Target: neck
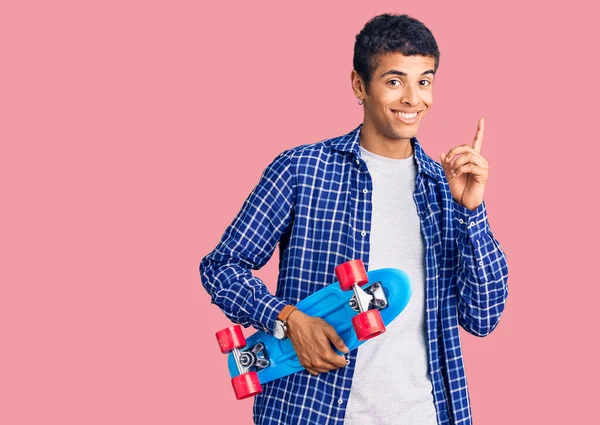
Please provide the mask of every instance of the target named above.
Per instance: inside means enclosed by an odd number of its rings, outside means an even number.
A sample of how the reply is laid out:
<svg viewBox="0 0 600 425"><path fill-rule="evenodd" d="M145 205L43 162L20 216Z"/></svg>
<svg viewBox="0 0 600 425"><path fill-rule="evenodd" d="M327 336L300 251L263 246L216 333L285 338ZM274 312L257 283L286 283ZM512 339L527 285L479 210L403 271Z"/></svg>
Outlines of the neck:
<svg viewBox="0 0 600 425"><path fill-rule="evenodd" d="M360 145L367 150L378 155L394 159L405 159L409 157L413 154L413 149L410 138L401 138L395 139L389 138L377 132L374 126L368 121L366 119L361 127L360 136Z"/></svg>

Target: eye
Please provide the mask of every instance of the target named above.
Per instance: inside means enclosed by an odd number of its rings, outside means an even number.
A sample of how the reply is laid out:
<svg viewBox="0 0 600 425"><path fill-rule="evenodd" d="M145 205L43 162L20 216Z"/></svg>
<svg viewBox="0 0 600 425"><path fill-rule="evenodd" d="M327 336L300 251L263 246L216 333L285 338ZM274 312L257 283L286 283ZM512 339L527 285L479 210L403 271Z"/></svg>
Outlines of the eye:
<svg viewBox="0 0 600 425"><path fill-rule="evenodd" d="M393 86L398 86L398 84L391 84L392 82L396 82L400 83L400 80L396 79L392 79L387 82L387 84L389 84ZM427 87L425 86L431 85L431 83L428 79L424 79L419 82L421 83L425 82L428 84L423 84L421 85Z"/></svg>

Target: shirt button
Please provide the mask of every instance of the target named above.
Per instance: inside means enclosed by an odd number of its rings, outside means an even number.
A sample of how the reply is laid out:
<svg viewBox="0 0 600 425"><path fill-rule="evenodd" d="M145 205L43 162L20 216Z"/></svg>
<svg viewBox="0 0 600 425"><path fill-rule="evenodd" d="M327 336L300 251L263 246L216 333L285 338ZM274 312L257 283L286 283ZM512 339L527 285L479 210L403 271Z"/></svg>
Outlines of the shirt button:
<svg viewBox="0 0 600 425"><path fill-rule="evenodd" d="M362 231L361 234L363 237L366 235L366 231Z"/></svg>
<svg viewBox="0 0 600 425"><path fill-rule="evenodd" d="M339 399L338 400L338 404L341 404L339 405L343 404L343 399L341 398Z"/></svg>
<svg viewBox="0 0 600 425"><path fill-rule="evenodd" d="M349 365L350 364L350 360L348 359L346 359L346 364Z"/></svg>
<svg viewBox="0 0 600 425"><path fill-rule="evenodd" d="M357 165L360 164L360 160L356 159L356 161L355 161Z"/></svg>
<svg viewBox="0 0 600 425"><path fill-rule="evenodd" d="M484 264L483 261L480 261L479 264L481 266L485 265Z"/></svg>
<svg viewBox="0 0 600 425"><path fill-rule="evenodd" d="M365 194L369 191L366 189L367 188L363 189L363 193Z"/></svg>
<svg viewBox="0 0 600 425"><path fill-rule="evenodd" d="M462 224L464 223L463 219L459 219L459 223Z"/></svg>

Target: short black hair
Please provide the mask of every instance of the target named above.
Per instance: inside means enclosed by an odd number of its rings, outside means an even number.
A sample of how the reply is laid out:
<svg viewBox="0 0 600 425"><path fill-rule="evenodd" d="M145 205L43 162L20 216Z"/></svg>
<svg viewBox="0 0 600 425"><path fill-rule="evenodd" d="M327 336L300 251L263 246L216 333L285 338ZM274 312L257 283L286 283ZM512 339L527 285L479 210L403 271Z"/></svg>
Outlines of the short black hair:
<svg viewBox="0 0 600 425"><path fill-rule="evenodd" d="M433 57L435 61L434 74L438 69L440 54L435 38L429 29L420 21L405 14L399 15L386 13L374 17L367 22L359 34L357 34L354 49L353 66L365 83L365 89L368 94L368 89L373 73L379 64L379 59L382 54L390 52L396 52L406 56L419 55Z"/></svg>

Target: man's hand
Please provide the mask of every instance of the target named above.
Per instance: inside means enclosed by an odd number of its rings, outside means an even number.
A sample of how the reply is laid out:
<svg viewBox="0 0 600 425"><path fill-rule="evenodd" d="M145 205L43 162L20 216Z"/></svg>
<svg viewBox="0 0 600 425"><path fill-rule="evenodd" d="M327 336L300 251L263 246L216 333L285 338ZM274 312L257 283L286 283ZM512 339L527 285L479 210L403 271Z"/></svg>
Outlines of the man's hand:
<svg viewBox="0 0 600 425"><path fill-rule="evenodd" d="M309 316L299 310L294 310L287 319L287 324L288 330L287 334L292 343L301 364L305 368L313 375L316 375L346 366L346 362L345 357L337 354L331 347L330 340L338 350L347 353L348 349L343 341L336 332L334 328L321 318Z"/></svg>
<svg viewBox="0 0 600 425"><path fill-rule="evenodd" d="M444 169L446 177L449 183L450 190L453 197L457 202L472 211L476 209L483 201L484 188L488 178L489 168L487 160L480 155L483 140L484 124L483 118L479 118L477 131L473 142L472 147L466 144L452 148L447 154L441 153L441 163Z"/></svg>

